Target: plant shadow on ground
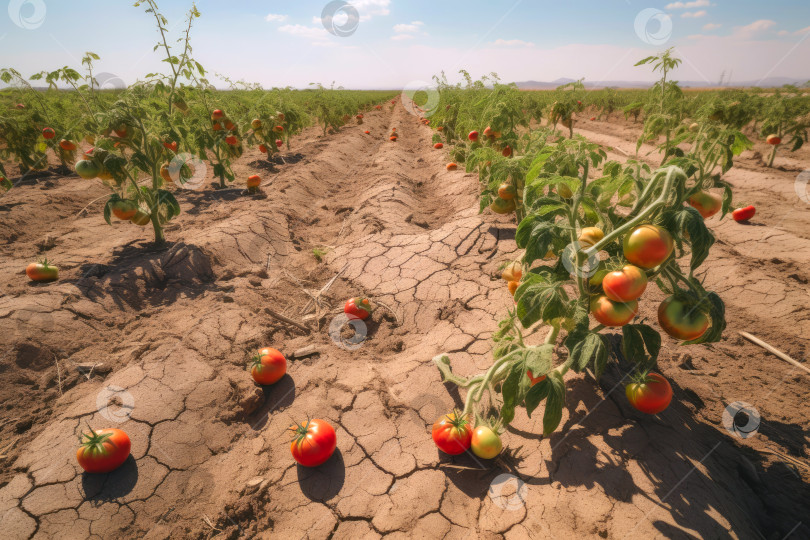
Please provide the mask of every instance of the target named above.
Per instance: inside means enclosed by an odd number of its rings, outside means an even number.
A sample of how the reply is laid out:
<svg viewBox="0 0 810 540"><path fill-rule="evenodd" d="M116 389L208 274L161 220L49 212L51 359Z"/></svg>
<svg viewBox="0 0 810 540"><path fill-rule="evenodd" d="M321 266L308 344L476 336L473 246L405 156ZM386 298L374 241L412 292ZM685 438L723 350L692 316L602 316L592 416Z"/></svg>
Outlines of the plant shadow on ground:
<svg viewBox="0 0 810 540"><path fill-rule="evenodd" d="M132 242L115 250L109 264L84 264L79 269L81 276L75 280L66 280L75 284L87 298L95 302L109 296L118 308L140 310L148 306L170 305L180 298L196 298L210 290L216 290L215 277L209 257L197 246L180 242L167 244L159 249L152 244L137 246L137 242Z"/></svg>
<svg viewBox="0 0 810 540"><path fill-rule="evenodd" d="M296 465L298 482L304 495L311 500L323 502L329 501L339 493L345 483L345 463L339 447L326 462L316 467L305 467L299 464Z"/></svg>
<svg viewBox="0 0 810 540"><path fill-rule="evenodd" d="M566 407L570 417L549 438L552 454L546 457L549 477L528 477L506 467L510 461L520 461L521 457L512 452L495 464L468 453L453 457L440 453L440 461L449 480L468 496L484 498L494 477L504 472L512 473L531 486L545 486L557 481L565 488L598 488L613 500L631 503L648 512L645 518L666 538L730 538L730 530L714 516L720 514L730 522L731 531L742 536L754 529L764 538L785 538L789 533L798 538L810 538L810 486L783 461L767 466L765 457L714 426L701 422L681 400L702 408L686 398L692 392L673 383L674 401L663 413L653 416L637 412L625 399L626 369L612 362L599 382L600 392L592 378L579 378L569 381L566 396ZM802 426L780 424L767 427L768 419L763 419L761 431L765 434L775 429L799 440L807 435ZM537 438L541 435L509 426L509 432L527 439ZM458 409L464 406L456 386L446 386ZM655 518L662 510L671 515L676 525ZM649 502L640 504L639 497L646 498Z"/></svg>
<svg viewBox="0 0 810 540"><path fill-rule="evenodd" d="M105 474L82 473L82 488L85 495L85 500L95 503L101 503L115 500L124 497L132 491L137 483L139 475L136 460L130 455L124 463L116 470Z"/></svg>
<svg viewBox="0 0 810 540"><path fill-rule="evenodd" d="M593 487L596 483L611 498L649 509L645 519L660 508L670 515L677 525L697 532L700 537L725 537L729 535L727 527L712 515L718 513L728 520L733 531L742 536L754 528L764 537L783 537L798 525L806 536L810 530L797 519L810 505L810 487L798 477L787 478L783 466L775 465L765 468L765 458L713 426L699 421L681 400L691 392L672 382L674 397L671 406L659 415L651 416L636 411L624 397L625 371L613 362L598 383L606 397L596 392L592 380L579 379L572 381L566 399L571 415L565 425L550 437L552 451L549 463L551 478L566 487ZM666 537L679 536L690 537L685 531L653 517L650 522ZM649 504L638 504L638 496L648 499Z"/></svg>
<svg viewBox="0 0 810 540"><path fill-rule="evenodd" d="M271 414L287 407L293 403L296 395L296 390L294 381L289 374L286 374L278 381L274 385L262 386L263 402L261 406L255 411L251 415L248 419L248 423L254 431L262 430L267 423ZM294 424L296 420L290 417L290 425Z"/></svg>

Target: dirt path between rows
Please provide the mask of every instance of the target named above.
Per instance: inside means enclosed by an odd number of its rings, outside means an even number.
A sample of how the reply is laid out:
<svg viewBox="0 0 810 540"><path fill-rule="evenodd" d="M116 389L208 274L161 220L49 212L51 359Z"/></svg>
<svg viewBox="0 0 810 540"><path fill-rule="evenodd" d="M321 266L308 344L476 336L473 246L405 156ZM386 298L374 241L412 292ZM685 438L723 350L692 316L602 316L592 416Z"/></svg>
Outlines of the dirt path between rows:
<svg viewBox="0 0 810 540"><path fill-rule="evenodd" d="M791 266L806 284L805 253L783 253L779 263L762 264L763 250L752 236L739 243L717 226L721 245L707 266L707 285L717 287L730 306L728 338L717 345L688 348L688 361L675 343L666 343L660 366L673 383L676 400L667 411L651 419L627 406L618 371L610 371L599 385L582 376L568 376L567 408L559 432L542 439L541 416L519 417L504 438L506 453L493 463L439 455L428 433L431 423L463 397L443 385L431 357L448 352L458 373L473 374L490 363L490 334L513 300L495 273L500 262L518 256L510 222L477 212L477 177L445 170L446 154L431 148L430 131L400 106L366 115L366 124L323 137L308 129L277 174L264 171L266 199L238 193L180 192L182 215L167 231L168 249L149 252L144 231L128 224L105 225L96 208L76 219L77 212L105 191L99 186L76 178L53 178L14 189L2 199L0 282L0 321L11 330L0 368L4 372L2 446L8 442L0 492L0 526L8 538L169 537L399 538L654 537L773 537L808 536L807 379L735 337L741 320L762 319L759 334L801 359L805 350L798 338L808 329L807 313L780 264ZM76 434L87 425L124 428L133 440L133 458L109 475L83 475L75 461ZM328 419L337 429L339 451L324 465L313 470L297 467L289 456L287 426L308 416ZM327 330L347 297L367 293L392 310L380 309L364 330L367 338L353 351L340 346ZM247 354L262 344L288 353L313 344L321 354L291 361L286 378L264 391L254 386L244 368ZM722 427L724 407L739 399L752 402L763 413L759 436L741 440ZM64 269L61 281L43 286L28 285L20 271L48 234L55 244L46 252ZM346 267L325 296L324 310L306 319L316 330L310 336L269 316L267 308L302 321L309 295ZM258 153L247 152L236 169L240 178L259 168ZM75 366L101 361L111 370L85 377ZM321 264L311 254L315 246L328 252ZM386 141L392 126L400 133L398 143ZM651 301L640 314L649 319L656 303ZM787 458L766 453L768 443Z"/></svg>

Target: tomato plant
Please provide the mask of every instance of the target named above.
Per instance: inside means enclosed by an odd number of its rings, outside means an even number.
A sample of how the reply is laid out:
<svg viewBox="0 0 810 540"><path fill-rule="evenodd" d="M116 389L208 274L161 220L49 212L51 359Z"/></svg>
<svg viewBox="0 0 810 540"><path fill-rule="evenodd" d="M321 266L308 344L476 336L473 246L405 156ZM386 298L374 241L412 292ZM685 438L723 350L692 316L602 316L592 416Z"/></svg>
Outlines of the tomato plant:
<svg viewBox="0 0 810 540"><path fill-rule="evenodd" d="M109 429L103 429L95 431L91 428L89 434L84 432L79 439L80 445L76 455L79 464L87 473L106 473L111 472L120 467L130 455L131 443L129 436L122 430L113 428Z"/></svg>
<svg viewBox="0 0 810 540"><path fill-rule="evenodd" d="M322 464L330 458L336 449L336 434L334 429L327 421L319 419L312 419L293 426L289 428L295 436L291 444L291 453L296 462L303 466L314 467Z"/></svg>

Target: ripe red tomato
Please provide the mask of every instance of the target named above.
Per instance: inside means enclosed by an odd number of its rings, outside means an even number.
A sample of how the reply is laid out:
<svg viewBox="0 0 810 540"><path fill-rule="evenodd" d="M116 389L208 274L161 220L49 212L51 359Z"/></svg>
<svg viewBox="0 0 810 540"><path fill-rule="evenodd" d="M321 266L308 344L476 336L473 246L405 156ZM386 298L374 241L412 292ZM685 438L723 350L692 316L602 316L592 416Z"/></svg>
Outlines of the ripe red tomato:
<svg viewBox="0 0 810 540"><path fill-rule="evenodd" d="M591 313L598 322L608 327L618 327L623 326L631 321L635 316L638 310L638 302L635 300L625 303L611 301L607 296L596 296L591 301L590 307Z"/></svg>
<svg viewBox="0 0 810 540"><path fill-rule="evenodd" d="M500 436L489 427L484 425L474 428L471 439L471 447L474 454L483 459L494 459L501 451L503 446Z"/></svg>
<svg viewBox="0 0 810 540"><path fill-rule="evenodd" d="M748 206L736 209L732 213L733 219L737 222L741 222L746 221L752 218L755 214L755 208L752 204Z"/></svg>
<svg viewBox="0 0 810 540"><path fill-rule="evenodd" d="M280 133L284 131L284 130L283 126L279 125L277 125L274 127L274 131Z"/></svg>
<svg viewBox="0 0 810 540"><path fill-rule="evenodd" d="M229 145L235 145L239 142L237 137L233 135L230 135L225 138L225 142Z"/></svg>
<svg viewBox="0 0 810 540"><path fill-rule="evenodd" d="M26 275L33 281L38 281L42 282L58 280L58 268L48 263L47 259L37 263L30 263L26 268Z"/></svg>
<svg viewBox="0 0 810 540"><path fill-rule="evenodd" d="M667 408L671 401L673 394L672 388L668 382L662 375L655 373L649 373L643 382L632 382L626 386L626 395L631 405L639 411L649 414L656 414L661 412Z"/></svg>
<svg viewBox="0 0 810 540"><path fill-rule="evenodd" d="M365 130L364 133L364 134L368 134L366 135L370 134L370 131L369 130Z"/></svg>
<svg viewBox="0 0 810 540"><path fill-rule="evenodd" d="M435 143L433 147L435 148L433 149L439 149L443 148L443 143Z"/></svg>
<svg viewBox="0 0 810 540"><path fill-rule="evenodd" d="M659 324L666 333L672 337L683 340L693 340L703 335L709 326L709 319L703 312L677 299L673 296L670 296L661 303L658 310L658 314Z"/></svg>
<svg viewBox="0 0 810 540"><path fill-rule="evenodd" d="M77 148L76 144L72 141L66 139L62 139L59 143L60 147L64 150L69 151L75 151Z"/></svg>
<svg viewBox="0 0 810 540"><path fill-rule="evenodd" d="M451 162L446 165L446 169L449 171L452 171L457 170L458 166L457 165L455 162Z"/></svg>
<svg viewBox="0 0 810 540"><path fill-rule="evenodd" d="M722 199L720 195L715 194L702 191L699 191L688 198L688 203L698 211L704 219L706 219L714 215L722 209Z"/></svg>
<svg viewBox="0 0 810 540"><path fill-rule="evenodd" d="M479 137L479 135L478 131L472 130L468 135L468 139L473 142L477 141Z"/></svg>
<svg viewBox="0 0 810 540"><path fill-rule="evenodd" d="M358 297L356 298L352 298L347 301L344 307L344 312L349 319L358 319L363 320L367 319L373 310L371 306L370 301L366 298Z"/></svg>
<svg viewBox="0 0 810 540"><path fill-rule="evenodd" d="M446 415L436 421L433 426L432 431L432 437L437 447L442 451L451 455L457 455L462 453L468 449L471 445L472 431L469 418L465 417L458 418L455 412Z"/></svg>
<svg viewBox="0 0 810 540"><path fill-rule="evenodd" d="M119 429L112 428L94 431L91 429L91 434L83 433L83 439L80 439L81 445L76 454L79 465L88 473L109 473L122 465L130 454L131 442L127 434Z"/></svg>
<svg viewBox="0 0 810 540"><path fill-rule="evenodd" d="M291 444L291 453L296 462L303 466L310 467L321 465L331 457L336 448L336 434L334 429L326 420L312 419L289 428L296 435Z"/></svg>
<svg viewBox="0 0 810 540"><path fill-rule="evenodd" d="M212 126L212 129L215 131L219 131L223 129L221 124L218 122L214 122Z"/></svg>
<svg viewBox="0 0 810 540"><path fill-rule="evenodd" d="M645 272L636 266L630 265L625 265L622 269L609 273L602 278L602 286L606 296L611 300L624 303L638 299L643 293L647 286L648 280Z"/></svg>
<svg viewBox="0 0 810 540"><path fill-rule="evenodd" d="M137 205L132 200L117 200L112 205L112 212L119 220L130 220L136 213L138 209Z"/></svg>
<svg viewBox="0 0 810 540"><path fill-rule="evenodd" d="M281 148L283 144L283 141L281 139L277 139L275 142L277 148Z"/></svg>
<svg viewBox="0 0 810 540"><path fill-rule="evenodd" d="M502 155L505 157L510 157L512 154L512 148L508 145L504 147L502 151Z"/></svg>
<svg viewBox="0 0 810 540"><path fill-rule="evenodd" d="M55 136L55 132L52 128L48 127L47 127L42 130L42 134L45 139L53 139Z"/></svg>
<svg viewBox="0 0 810 540"><path fill-rule="evenodd" d="M623 244L623 252L626 259L637 266L645 269L654 268L666 260L674 250L674 242L670 234L662 228L651 224L637 226L632 232L624 237Z"/></svg>
<svg viewBox="0 0 810 540"><path fill-rule="evenodd" d="M225 116L224 115L223 111L219 109L215 109L212 113L211 117L213 121L214 120L218 120L221 119Z"/></svg>
<svg viewBox="0 0 810 540"><path fill-rule="evenodd" d="M252 175L248 177L247 182L247 187L250 188L256 188L260 186L261 182L261 177L257 175Z"/></svg>
<svg viewBox="0 0 810 540"><path fill-rule="evenodd" d="M262 145L259 145L259 149L261 153L267 153L267 148L264 144L260 144Z"/></svg>
<svg viewBox="0 0 810 540"><path fill-rule="evenodd" d="M231 120L227 119L224 125L226 130L231 131L235 130L235 125Z"/></svg>
<svg viewBox="0 0 810 540"><path fill-rule="evenodd" d="M767 144L773 145L777 145L781 144L782 140L781 139L778 135L772 134L768 136L767 136L766 140Z"/></svg>
<svg viewBox="0 0 810 540"><path fill-rule="evenodd" d="M494 137L494 132L490 126L488 126L484 129L483 134L486 137Z"/></svg>
<svg viewBox="0 0 810 540"><path fill-rule="evenodd" d="M397 140L397 136L395 135L391 135L389 138L390 141L396 142Z"/></svg>
<svg viewBox="0 0 810 540"><path fill-rule="evenodd" d="M590 119L591 121L595 121L596 119L596 117L591 117Z"/></svg>
<svg viewBox="0 0 810 540"><path fill-rule="evenodd" d="M170 150L174 152L176 152L178 147L178 143L175 141L171 141L173 142L164 142L163 145L165 148Z"/></svg>
<svg viewBox="0 0 810 540"><path fill-rule="evenodd" d="M255 382L261 385L265 385L274 384L285 375L287 366L287 361L280 351L273 348L266 347L259 350L258 353L251 358L251 374Z"/></svg>

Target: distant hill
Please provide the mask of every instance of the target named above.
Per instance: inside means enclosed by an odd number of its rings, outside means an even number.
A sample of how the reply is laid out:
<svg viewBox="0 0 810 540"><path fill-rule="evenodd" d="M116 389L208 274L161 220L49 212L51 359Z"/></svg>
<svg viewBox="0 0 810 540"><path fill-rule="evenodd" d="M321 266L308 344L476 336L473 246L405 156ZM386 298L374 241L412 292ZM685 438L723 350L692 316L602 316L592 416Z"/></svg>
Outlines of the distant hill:
<svg viewBox="0 0 810 540"><path fill-rule="evenodd" d="M723 84L724 87L761 87L765 88L780 87L786 84L801 86L809 81L806 79L799 79L783 77L770 77L759 81L737 81ZM607 87L628 88L649 88L653 83L636 81L584 81L585 88L603 88ZM550 82L534 81L523 81L514 83L521 89L528 90L542 90L553 89L559 86L575 81L575 79L561 78ZM677 81L682 88L719 88L719 83L708 83L704 81Z"/></svg>

